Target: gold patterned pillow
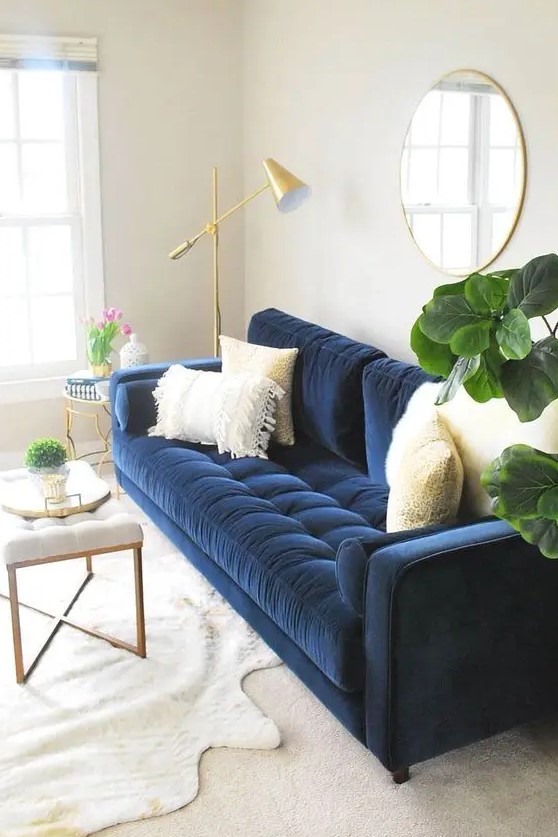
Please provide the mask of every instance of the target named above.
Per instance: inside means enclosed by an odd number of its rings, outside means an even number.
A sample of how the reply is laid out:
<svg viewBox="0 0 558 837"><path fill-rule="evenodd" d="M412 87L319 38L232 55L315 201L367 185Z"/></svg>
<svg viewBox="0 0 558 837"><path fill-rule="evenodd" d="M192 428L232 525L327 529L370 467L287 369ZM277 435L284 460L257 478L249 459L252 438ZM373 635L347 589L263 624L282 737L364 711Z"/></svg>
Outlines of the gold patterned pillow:
<svg viewBox="0 0 558 837"><path fill-rule="evenodd" d="M281 387L285 393L284 397L278 402L275 417L276 422L275 429L272 434L272 439L281 445L293 445L295 441L291 403L294 368L298 352L298 348L277 348L248 343L237 339L221 335L220 340L222 359L222 370L224 374L243 372L249 372L269 378Z"/></svg>
<svg viewBox="0 0 558 837"><path fill-rule="evenodd" d="M387 532L415 529L434 524L452 523L456 521L463 487L463 467L452 437L440 417L434 414L430 420L420 425L414 437L409 439L402 454L397 471L392 477L387 512Z"/></svg>

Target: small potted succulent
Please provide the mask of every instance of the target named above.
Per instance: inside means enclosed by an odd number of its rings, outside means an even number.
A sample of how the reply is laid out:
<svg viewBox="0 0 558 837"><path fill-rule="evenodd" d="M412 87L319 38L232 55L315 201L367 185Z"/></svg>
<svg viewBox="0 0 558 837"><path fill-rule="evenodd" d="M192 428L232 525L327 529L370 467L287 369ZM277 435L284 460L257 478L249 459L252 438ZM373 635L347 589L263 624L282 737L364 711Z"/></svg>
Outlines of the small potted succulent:
<svg viewBox="0 0 558 837"><path fill-rule="evenodd" d="M46 499L54 503L61 503L66 497L66 487L68 472L66 461L67 457L66 450L62 442L54 438L42 438L34 441L28 446L25 456L25 464L30 475L37 481L43 492Z"/></svg>

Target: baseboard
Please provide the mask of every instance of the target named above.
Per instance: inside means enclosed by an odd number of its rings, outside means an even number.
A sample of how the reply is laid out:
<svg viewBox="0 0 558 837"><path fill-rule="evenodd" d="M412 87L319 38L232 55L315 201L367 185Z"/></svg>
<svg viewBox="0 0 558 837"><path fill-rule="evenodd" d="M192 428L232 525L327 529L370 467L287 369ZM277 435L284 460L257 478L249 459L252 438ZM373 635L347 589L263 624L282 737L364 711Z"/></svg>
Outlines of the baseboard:
<svg viewBox="0 0 558 837"><path fill-rule="evenodd" d="M23 467L25 451L0 451L0 470L8 470ZM76 443L79 455L86 454L92 454L99 449L99 442L92 441L90 442L82 442Z"/></svg>

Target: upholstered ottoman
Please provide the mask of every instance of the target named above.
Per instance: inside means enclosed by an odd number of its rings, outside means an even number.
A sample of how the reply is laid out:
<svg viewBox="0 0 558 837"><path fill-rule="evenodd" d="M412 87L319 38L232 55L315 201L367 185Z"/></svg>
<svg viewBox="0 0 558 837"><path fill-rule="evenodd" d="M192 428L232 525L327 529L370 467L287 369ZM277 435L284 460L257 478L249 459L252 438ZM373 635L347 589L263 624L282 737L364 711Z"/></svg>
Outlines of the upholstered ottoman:
<svg viewBox="0 0 558 837"><path fill-rule="evenodd" d="M109 500L94 511L77 514L65 518L49 517L37 519L28 519L0 510L0 559L7 567L9 595L0 594L10 600L16 675L17 683L25 683L60 628L64 624L105 640L114 646L128 650L141 657L146 657L146 648L142 569L143 532L141 527L131 515L122 512L120 505L116 500ZM68 615L83 590L93 577L93 557L125 550L133 551L136 609L136 646L73 621ZM69 560L85 558L86 570L82 583L60 615L51 614L41 608L18 601L17 571L26 567ZM20 604L56 620L40 650L28 669L24 669L19 611ZM7 472L0 475L0 492L13 480L21 477L21 472Z"/></svg>

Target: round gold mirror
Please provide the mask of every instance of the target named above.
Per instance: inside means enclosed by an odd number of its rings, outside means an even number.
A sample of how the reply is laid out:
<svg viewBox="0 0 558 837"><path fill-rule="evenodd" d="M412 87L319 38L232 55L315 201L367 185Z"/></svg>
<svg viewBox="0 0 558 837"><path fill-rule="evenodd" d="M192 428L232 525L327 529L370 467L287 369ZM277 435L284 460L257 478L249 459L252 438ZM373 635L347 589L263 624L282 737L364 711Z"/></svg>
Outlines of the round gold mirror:
<svg viewBox="0 0 558 837"><path fill-rule="evenodd" d="M401 160L401 196L406 219L415 243L427 259L440 270L458 276L468 275L487 266L500 254L508 242L518 221L523 202L526 179L526 157L524 137L517 114L508 96L494 80L479 71L459 70L444 76L424 97L417 108L408 129Z"/></svg>

